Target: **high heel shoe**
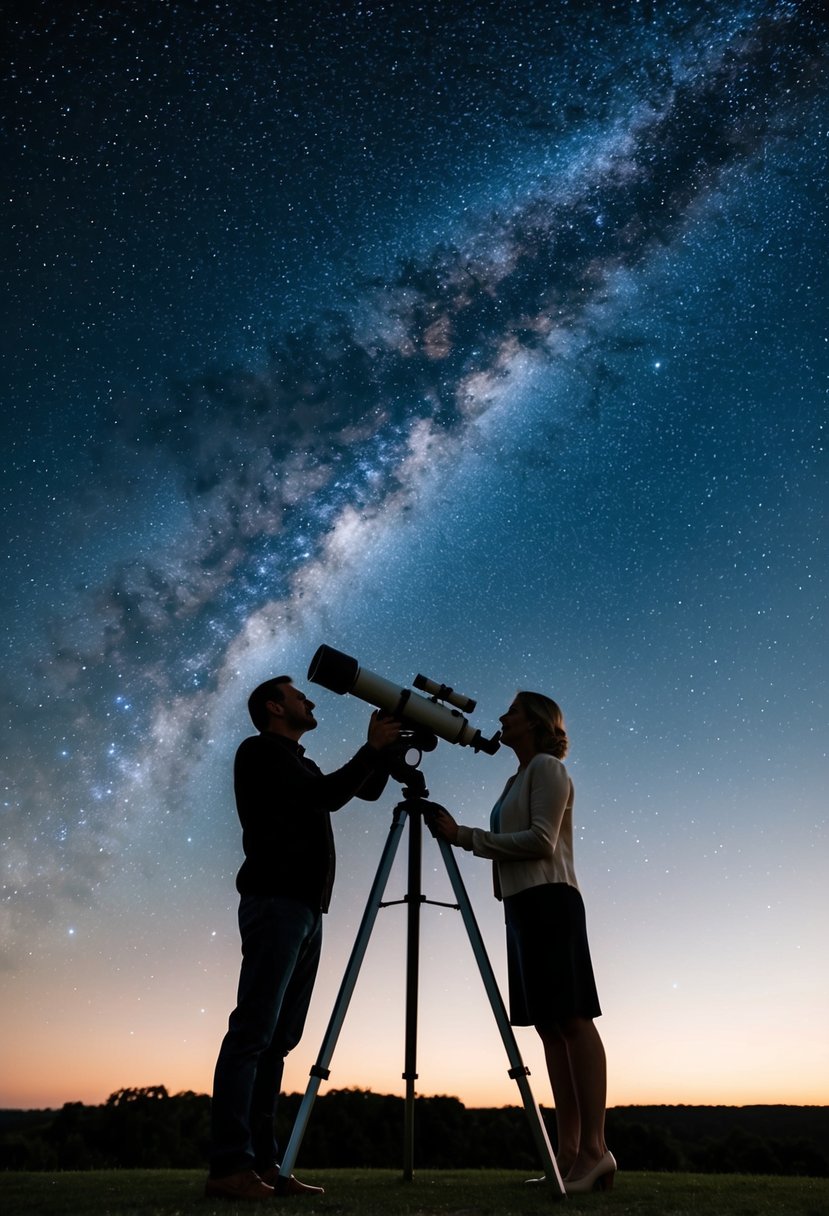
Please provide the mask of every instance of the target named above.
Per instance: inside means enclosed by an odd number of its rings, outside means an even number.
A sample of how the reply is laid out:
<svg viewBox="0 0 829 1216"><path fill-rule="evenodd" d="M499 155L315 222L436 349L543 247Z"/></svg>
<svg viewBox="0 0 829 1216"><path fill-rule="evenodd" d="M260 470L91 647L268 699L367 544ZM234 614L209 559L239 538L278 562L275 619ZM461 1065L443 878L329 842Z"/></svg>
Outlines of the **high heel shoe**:
<svg viewBox="0 0 829 1216"><path fill-rule="evenodd" d="M594 1190L608 1190L612 1189L617 1167L616 1161L611 1152L607 1151L594 1168L580 1178L572 1180L565 1180L565 1190L568 1195L589 1193Z"/></svg>

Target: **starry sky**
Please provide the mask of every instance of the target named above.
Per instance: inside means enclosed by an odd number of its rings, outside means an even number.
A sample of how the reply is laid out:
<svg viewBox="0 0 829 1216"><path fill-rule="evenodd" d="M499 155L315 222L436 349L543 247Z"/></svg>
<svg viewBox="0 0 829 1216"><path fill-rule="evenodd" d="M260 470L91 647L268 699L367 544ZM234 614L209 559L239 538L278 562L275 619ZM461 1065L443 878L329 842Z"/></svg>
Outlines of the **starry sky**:
<svg viewBox="0 0 829 1216"><path fill-rule="evenodd" d="M0 1107L99 1102L124 1085L207 1091L239 972L234 877L242 856L230 782L233 751L250 729L244 702L260 679L289 671L319 706L308 750L325 769L344 763L363 739L369 707L305 683L308 660L323 641L406 687L420 671L478 699L472 722L488 736L519 687L552 694L566 712L576 792L576 864L587 907L613 1103L822 1103L829 1100L827 925L826 417L829 110L826 11L811 0L741 0L736 3L490 2L48 2L5 6L3 284L3 675ZM423 908L419 1093L454 1093L470 1106L519 1101L458 914L448 908ZM405 913L382 911L334 1060L330 1085L402 1093ZM398 798L393 788L378 805L355 803L337 815L338 879L309 1026L286 1071L286 1088L305 1089ZM467 824L484 824L515 759L442 744L422 764L432 796ZM502 919L486 862L458 857L498 978L505 978ZM518 1032L539 1102L550 1104L542 1058L531 1031ZM450 893L438 850L426 841L423 887L437 901ZM387 894L403 895L405 846Z"/></svg>

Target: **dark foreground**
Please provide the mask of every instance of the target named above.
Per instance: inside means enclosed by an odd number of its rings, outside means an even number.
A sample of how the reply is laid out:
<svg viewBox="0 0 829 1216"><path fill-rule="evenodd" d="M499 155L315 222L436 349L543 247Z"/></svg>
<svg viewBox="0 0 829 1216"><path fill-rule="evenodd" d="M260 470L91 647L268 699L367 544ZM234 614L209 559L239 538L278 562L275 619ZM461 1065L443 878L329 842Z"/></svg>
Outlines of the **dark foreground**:
<svg viewBox="0 0 829 1216"><path fill-rule="evenodd" d="M689 1216L692 1212L713 1216L825 1216L829 1209L829 1179L726 1175L619 1173L613 1192L567 1199L563 1206L554 1203L555 1192L543 1187L526 1187L523 1171L424 1171L405 1184L396 1170L326 1170L300 1176L327 1189L322 1200L293 1199L241 1204L203 1199L204 1173L187 1170L134 1170L47 1173L0 1173L0 1208L6 1216L183 1216L187 1213L228 1216L271 1209L275 1205L297 1212L343 1216L530 1216L550 1210L607 1212L619 1216Z"/></svg>

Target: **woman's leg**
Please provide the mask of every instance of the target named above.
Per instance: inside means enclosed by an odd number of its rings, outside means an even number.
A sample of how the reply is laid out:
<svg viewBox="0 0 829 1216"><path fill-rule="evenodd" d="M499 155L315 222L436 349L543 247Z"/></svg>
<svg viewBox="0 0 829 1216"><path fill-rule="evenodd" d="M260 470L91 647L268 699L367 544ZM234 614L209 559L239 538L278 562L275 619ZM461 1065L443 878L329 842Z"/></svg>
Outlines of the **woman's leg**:
<svg viewBox="0 0 829 1216"><path fill-rule="evenodd" d="M554 1101L558 1144L556 1158L562 1177L566 1176L578 1157L580 1144L581 1124L579 1105L574 1085L567 1042L557 1026L537 1026L536 1029L543 1043L548 1073Z"/></svg>
<svg viewBox="0 0 829 1216"><path fill-rule="evenodd" d="M605 1121L607 1081L605 1052L599 1033L591 1019L575 1016L560 1024L558 1028L565 1042L573 1089L579 1114L580 1133L578 1155L570 1170L570 1178L580 1178L597 1164L607 1151L605 1139Z"/></svg>

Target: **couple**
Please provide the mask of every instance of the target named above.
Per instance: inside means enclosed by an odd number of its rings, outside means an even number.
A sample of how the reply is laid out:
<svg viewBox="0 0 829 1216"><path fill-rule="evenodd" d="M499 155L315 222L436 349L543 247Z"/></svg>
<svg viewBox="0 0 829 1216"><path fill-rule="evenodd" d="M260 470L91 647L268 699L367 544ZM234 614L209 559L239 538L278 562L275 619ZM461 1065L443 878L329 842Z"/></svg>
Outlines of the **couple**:
<svg viewBox="0 0 829 1216"><path fill-rule="evenodd" d="M344 767L326 776L305 754L299 738L317 725L313 704L285 675L261 684L250 696L247 708L259 734L242 741L235 760L234 784L246 858L237 878L243 957L236 1005L220 1050L214 1080L208 1196L254 1200L280 1194L321 1194L323 1189L280 1177L273 1124L285 1057L301 1038L319 960L322 914L327 911L334 879L334 844L329 815L355 797L379 799L388 778L383 752L397 741L401 724L377 711L371 716L367 741ZM489 831L460 826L445 809L430 803L429 826L435 835L494 862L495 895L505 903L511 1023L535 1026L543 1043L555 1103L559 1165L568 1194L611 1187L617 1166L604 1141L606 1074L604 1051L592 1019L600 1013L586 936L584 909L573 869L572 828L573 786L562 763L568 743L558 705L542 694L521 692L502 717L502 743L513 750L520 765L493 809Z"/></svg>

